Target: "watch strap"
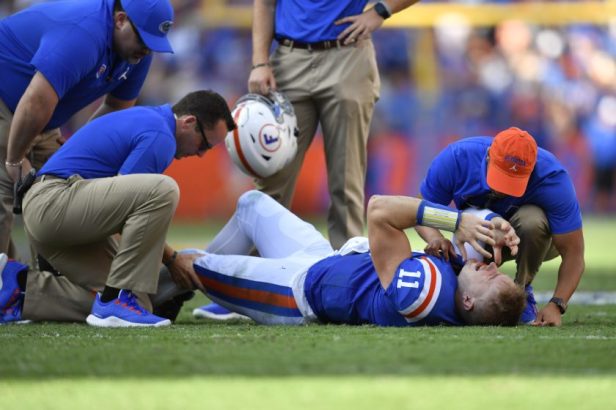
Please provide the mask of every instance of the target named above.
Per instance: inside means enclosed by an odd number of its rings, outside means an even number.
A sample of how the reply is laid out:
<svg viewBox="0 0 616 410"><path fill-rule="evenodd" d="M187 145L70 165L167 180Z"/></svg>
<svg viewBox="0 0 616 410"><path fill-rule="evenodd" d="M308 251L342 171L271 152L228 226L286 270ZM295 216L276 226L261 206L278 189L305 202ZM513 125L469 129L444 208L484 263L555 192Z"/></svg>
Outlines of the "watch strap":
<svg viewBox="0 0 616 410"><path fill-rule="evenodd" d="M374 9L377 14L384 19L391 17L391 13L388 7L383 2L379 2L374 5Z"/></svg>
<svg viewBox="0 0 616 410"><path fill-rule="evenodd" d="M554 297L552 297L549 302L555 304L558 308L561 314L563 314L566 312L567 306L567 305L562 298Z"/></svg>

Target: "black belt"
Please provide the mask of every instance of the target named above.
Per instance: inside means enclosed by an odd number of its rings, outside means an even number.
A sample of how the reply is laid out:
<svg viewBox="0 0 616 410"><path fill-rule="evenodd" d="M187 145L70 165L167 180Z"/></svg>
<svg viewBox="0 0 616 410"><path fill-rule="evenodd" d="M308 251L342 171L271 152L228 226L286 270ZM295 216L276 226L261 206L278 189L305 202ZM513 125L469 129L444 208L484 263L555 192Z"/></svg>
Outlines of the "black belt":
<svg viewBox="0 0 616 410"><path fill-rule="evenodd" d="M311 43L306 43L286 38L277 38L276 40L280 45L292 48L304 49L311 50L317 50L317 51L343 47L355 44L355 42L345 45L342 41L338 40L329 40Z"/></svg>
<svg viewBox="0 0 616 410"><path fill-rule="evenodd" d="M60 177L48 174L44 174L46 175L41 175L36 177L33 183L34 184L39 183L37 182L42 182L46 180L65 180L65 178Z"/></svg>

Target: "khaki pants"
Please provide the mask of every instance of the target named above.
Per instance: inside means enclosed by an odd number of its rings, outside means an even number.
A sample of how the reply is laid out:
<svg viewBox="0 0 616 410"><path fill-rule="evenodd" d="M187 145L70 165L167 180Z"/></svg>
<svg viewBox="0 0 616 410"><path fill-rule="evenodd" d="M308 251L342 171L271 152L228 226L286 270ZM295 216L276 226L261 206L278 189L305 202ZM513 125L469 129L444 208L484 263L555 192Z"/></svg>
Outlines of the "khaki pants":
<svg viewBox="0 0 616 410"><path fill-rule="evenodd" d="M367 142L374 105L379 96L380 83L373 45L370 40L364 40L354 46L337 48L321 51L311 51L283 46L278 47L271 59L278 88L285 93L293 104L297 116L299 130L297 155L293 162L273 176L255 182L257 187L288 208L291 203L297 180L306 152L313 139L319 123L323 131L330 198L331 202L328 211L328 221L329 239L335 249L340 248L350 237L363 235L364 221L364 190L367 161Z"/></svg>
<svg viewBox="0 0 616 410"><path fill-rule="evenodd" d="M179 194L177 184L167 176L155 174L137 174L116 177L85 180L73 175L69 180L49 179L34 184L24 198L24 222L28 236L35 248L63 276L55 276L47 272L33 271L29 273L23 313L23 318L34 320L77 321L84 320L91 308L94 292L99 291L106 285L117 288L128 289L141 294L140 301L147 300L146 294L156 294L158 277L166 233L177 204ZM112 235L122 233L118 243ZM151 309L147 302L143 306Z"/></svg>
<svg viewBox="0 0 616 410"><path fill-rule="evenodd" d="M0 252L6 253L10 257L16 259L18 256L11 235L14 218L12 210L13 206L13 182L7 173L5 166L7 151L9 132L13 117L12 113L7 107L1 99L0 102ZM59 147L58 139L61 135L59 129L53 129L37 136L27 155L33 167L39 169L47 160ZM34 259L32 263L37 263Z"/></svg>
<svg viewBox="0 0 616 410"><path fill-rule="evenodd" d="M537 206L533 205L523 205L509 220L520 239L520 243L517 256L513 257L510 254L508 248L503 249L503 261L515 260L517 267L515 282L521 285L525 285L531 283L540 268L543 261L551 260L560 255L552 243L551 234L547 218L543 210Z"/></svg>

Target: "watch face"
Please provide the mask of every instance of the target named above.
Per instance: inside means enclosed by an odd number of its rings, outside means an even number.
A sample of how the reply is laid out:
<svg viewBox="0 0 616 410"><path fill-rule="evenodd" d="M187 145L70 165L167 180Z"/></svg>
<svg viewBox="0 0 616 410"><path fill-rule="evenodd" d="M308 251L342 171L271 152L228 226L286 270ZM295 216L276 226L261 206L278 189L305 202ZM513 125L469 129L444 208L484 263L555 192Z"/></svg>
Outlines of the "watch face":
<svg viewBox="0 0 616 410"><path fill-rule="evenodd" d="M374 8L378 15L382 17L384 19L386 19L390 17L390 14L386 7L381 3L380 2L375 4Z"/></svg>

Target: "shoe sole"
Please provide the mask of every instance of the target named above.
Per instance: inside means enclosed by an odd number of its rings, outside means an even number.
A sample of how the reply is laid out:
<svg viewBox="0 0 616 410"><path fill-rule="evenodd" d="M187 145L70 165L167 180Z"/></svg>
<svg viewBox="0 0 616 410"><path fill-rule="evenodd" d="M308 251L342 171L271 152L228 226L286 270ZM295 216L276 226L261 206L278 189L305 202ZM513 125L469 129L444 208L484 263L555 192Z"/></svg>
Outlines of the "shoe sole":
<svg viewBox="0 0 616 410"><path fill-rule="evenodd" d="M237 319L247 320L250 319L249 317L233 312L226 314L216 314L206 311L196 308L198 309L194 309L192 313L194 318L201 319L210 319L220 321L225 321Z"/></svg>
<svg viewBox="0 0 616 410"><path fill-rule="evenodd" d="M32 321L30 320L17 320L19 321L0 322L0 326L5 326L20 325L24 325L32 323Z"/></svg>
<svg viewBox="0 0 616 410"><path fill-rule="evenodd" d="M131 322L112 316L105 318L100 318L91 314L86 318L87 324L91 326L100 327L112 328L125 327L159 327L171 325L171 321L167 319L159 322L153 323L139 323Z"/></svg>

